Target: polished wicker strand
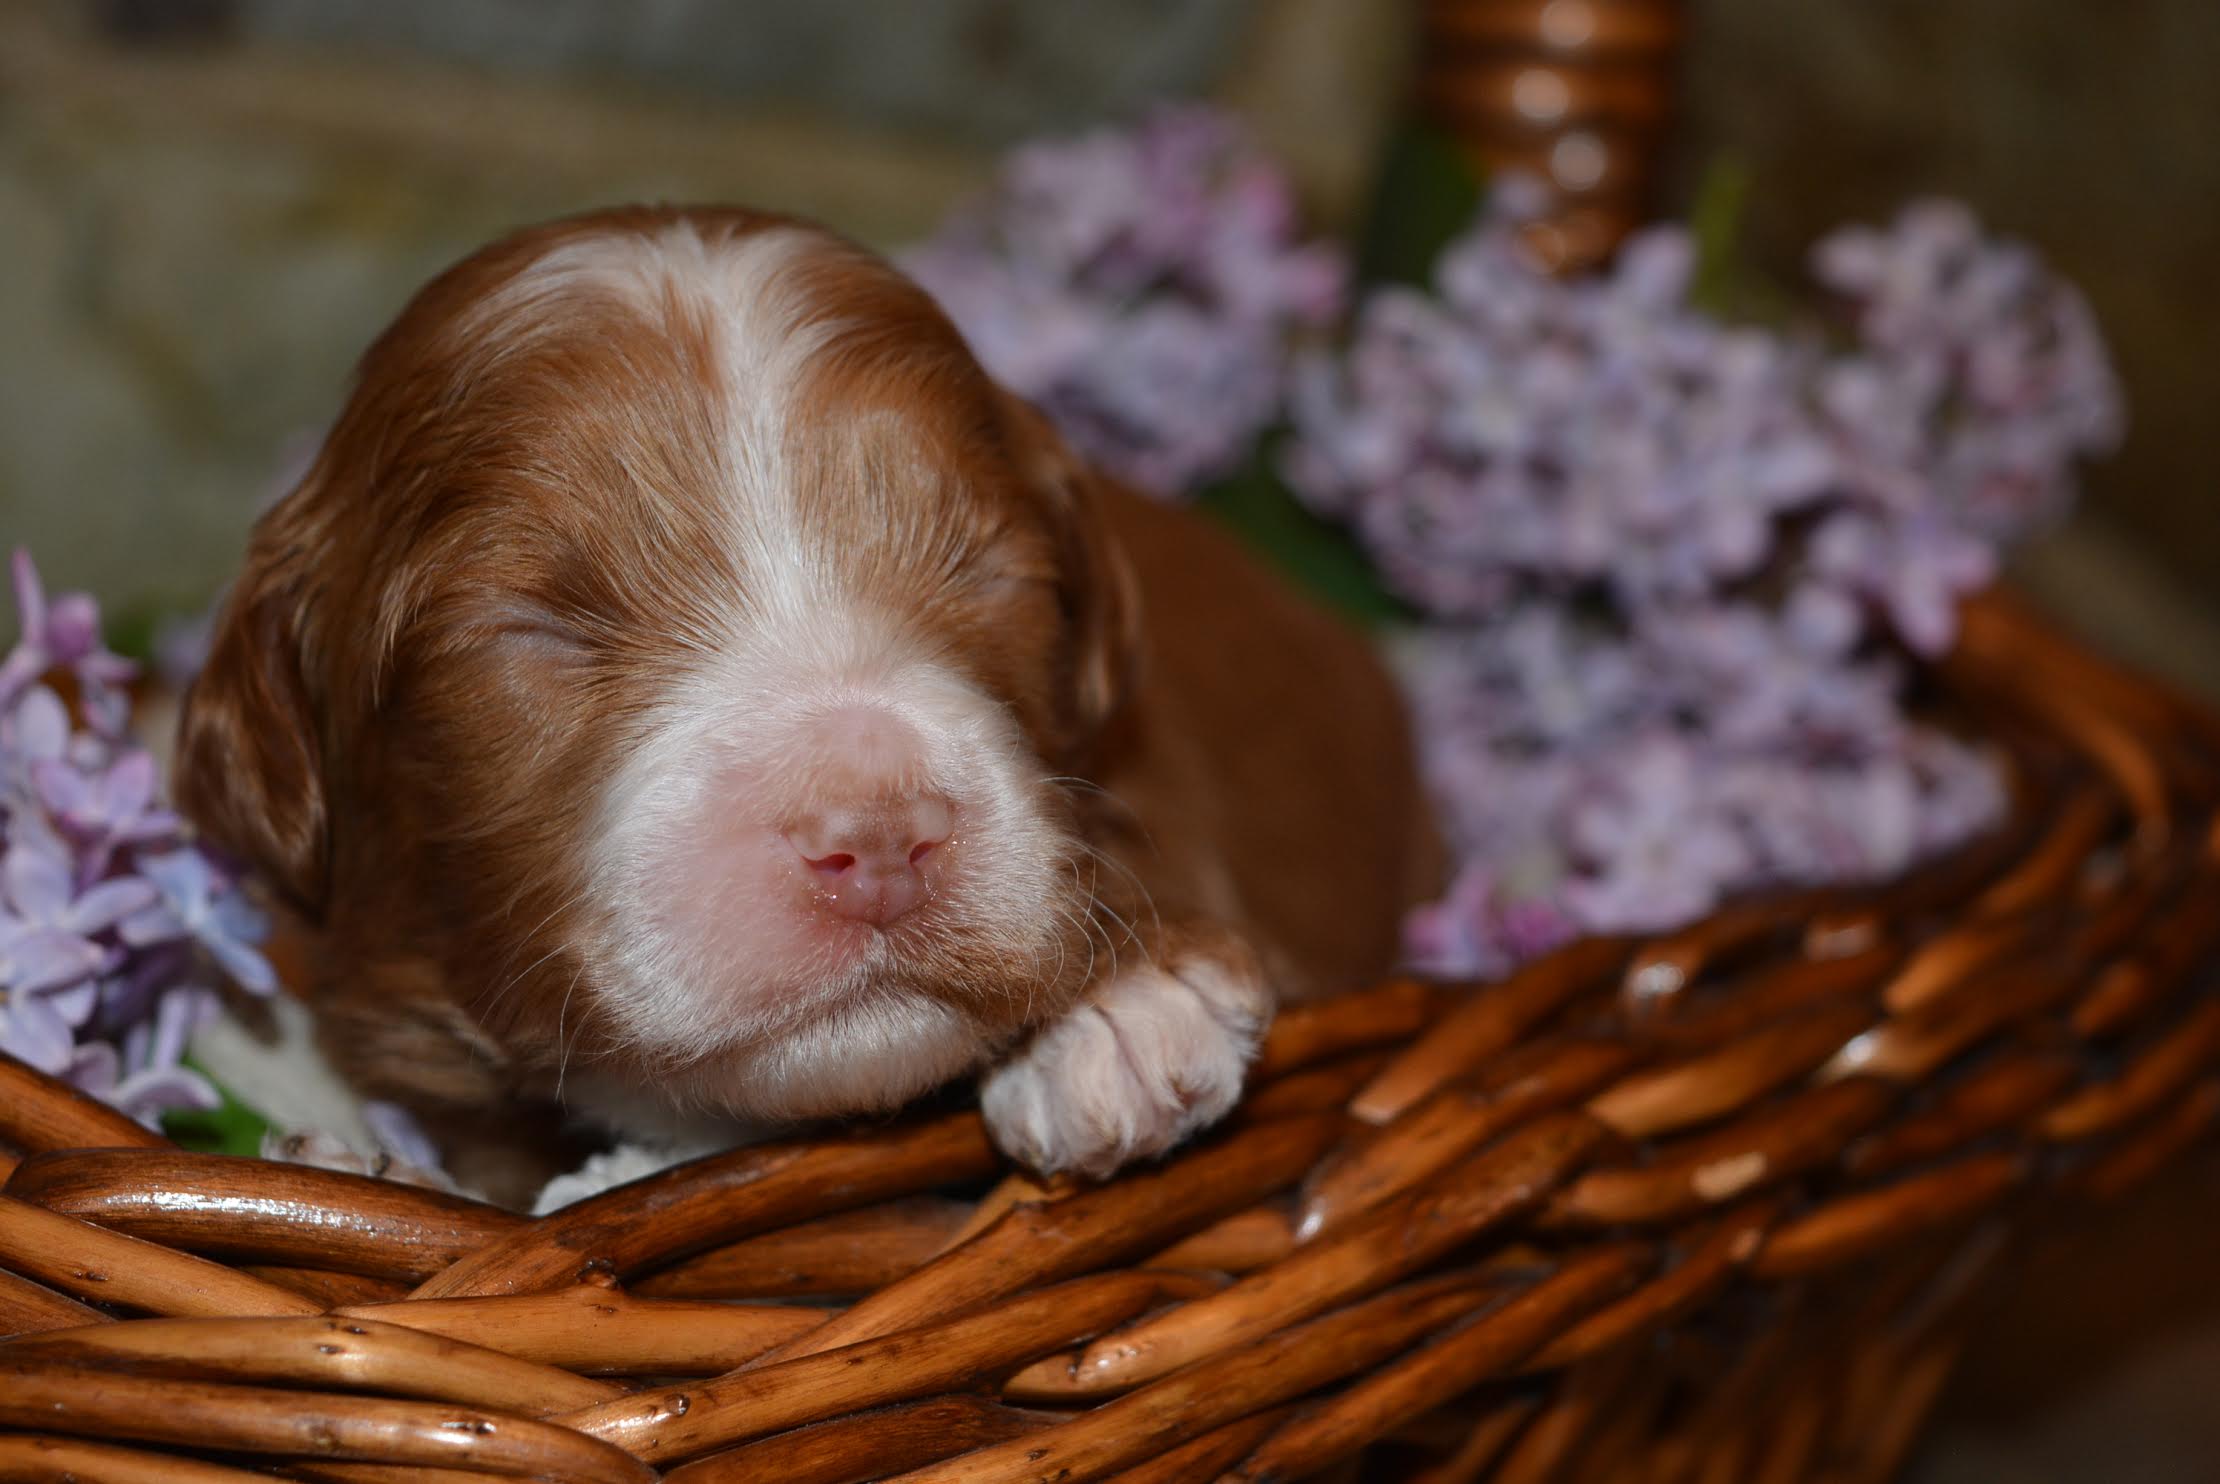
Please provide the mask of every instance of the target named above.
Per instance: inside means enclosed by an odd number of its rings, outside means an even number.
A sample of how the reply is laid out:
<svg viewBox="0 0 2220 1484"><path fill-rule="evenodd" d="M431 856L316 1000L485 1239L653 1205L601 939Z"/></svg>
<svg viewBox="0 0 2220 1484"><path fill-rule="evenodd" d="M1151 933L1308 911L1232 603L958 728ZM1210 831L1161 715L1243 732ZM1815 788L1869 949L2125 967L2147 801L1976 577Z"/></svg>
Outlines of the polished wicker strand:
<svg viewBox="0 0 2220 1484"><path fill-rule="evenodd" d="M1241 1112L1206 1140L1107 1185L1043 1184L1002 1168L970 1111L754 1146L680 1167L534 1221L472 1202L356 1176L178 1151L19 1065L1 1064L0 1478L230 1480L263 1468L320 1480L1011 1481L1293 1479L1362 1457L1369 1476L1451 1481L1880 1481L1899 1468L1953 1363L1989 1271L2065 1202L2113 1197L2197 1140L2220 1114L2220 724L1991 598L1970 611L1961 649L1936 678L1939 707L2011 755L2018 804L2007 828L1890 886L1751 901L1660 939L1582 942L1481 989L1397 983L1287 1013L1273 1033Z"/></svg>

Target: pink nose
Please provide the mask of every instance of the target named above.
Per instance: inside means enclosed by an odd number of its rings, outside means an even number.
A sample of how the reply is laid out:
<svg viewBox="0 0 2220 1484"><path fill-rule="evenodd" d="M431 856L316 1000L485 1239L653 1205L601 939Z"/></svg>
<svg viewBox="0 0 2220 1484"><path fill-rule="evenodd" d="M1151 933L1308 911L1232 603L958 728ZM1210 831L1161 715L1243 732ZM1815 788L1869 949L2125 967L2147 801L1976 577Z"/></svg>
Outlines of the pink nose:
<svg viewBox="0 0 2220 1484"><path fill-rule="evenodd" d="M929 897L941 863L937 854L953 832L954 812L947 799L930 794L854 807L821 808L790 827L785 836L815 880L825 905L841 916L883 925L911 910Z"/></svg>

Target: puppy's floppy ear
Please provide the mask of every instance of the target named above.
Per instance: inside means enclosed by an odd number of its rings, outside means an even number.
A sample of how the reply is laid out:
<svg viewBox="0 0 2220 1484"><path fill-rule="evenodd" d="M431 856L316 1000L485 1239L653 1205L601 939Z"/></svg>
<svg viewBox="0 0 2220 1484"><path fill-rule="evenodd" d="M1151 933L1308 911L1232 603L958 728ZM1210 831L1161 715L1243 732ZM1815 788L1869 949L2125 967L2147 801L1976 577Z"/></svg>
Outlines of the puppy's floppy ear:
<svg viewBox="0 0 2220 1484"><path fill-rule="evenodd" d="M257 524L245 568L217 619L206 663L187 693L180 719L173 784L179 806L210 840L256 866L286 904L313 922L322 915L326 888L328 845L324 770L305 663L304 638L312 554L302 510L305 485Z"/></svg>
<svg viewBox="0 0 2220 1484"><path fill-rule="evenodd" d="M1061 575L1059 586L1067 630L1066 694L1061 698L1066 748L1082 752L1124 708L1137 683L1143 657L1139 592L1131 565L1106 516L1104 504L1111 495L1103 479L1080 460L1040 412L1015 397L1006 398L1014 438L1029 477L1046 501Z"/></svg>
<svg viewBox="0 0 2220 1484"><path fill-rule="evenodd" d="M1069 484L1061 542L1065 543L1066 609L1071 626L1073 722L1081 736L1093 736L1123 711L1137 683L1143 659L1139 589L1128 557L1103 516L1104 485L1084 470Z"/></svg>

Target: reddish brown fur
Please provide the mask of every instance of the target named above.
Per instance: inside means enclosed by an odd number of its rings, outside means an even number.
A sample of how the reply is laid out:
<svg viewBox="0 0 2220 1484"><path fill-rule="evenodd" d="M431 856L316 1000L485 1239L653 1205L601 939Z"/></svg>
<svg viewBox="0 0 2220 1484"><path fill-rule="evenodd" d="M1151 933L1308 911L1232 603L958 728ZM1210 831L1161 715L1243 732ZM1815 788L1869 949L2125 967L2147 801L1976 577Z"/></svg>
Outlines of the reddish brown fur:
<svg viewBox="0 0 2220 1484"><path fill-rule="evenodd" d="M699 327L662 331L613 306L517 348L476 344L456 327L523 267L576 234L666 226L679 213L638 209L535 228L483 251L432 282L365 356L356 391L303 484L260 523L181 728L179 800L212 838L249 858L320 942L313 993L333 1056L365 1090L463 1118L546 1098L564 1047L623 1056L565 941L588 911L577 842L635 715L724 572L701 504L641 495L695 482L716 379ZM1399 912L1421 888L1427 840L1398 699L1369 649L1194 517L1107 487L1076 465L1037 416L992 388L931 304L868 257L829 242L812 270L855 328L811 375L807 399L834 427L880 407L927 434L930 458L965 495L935 504L901 543L824 500L811 517L836 524L861 568L909 582L935 549L951 565L991 558L998 580L919 595L918 617L974 680L1012 707L1044 762L1087 783L1068 794L1080 834L1122 867L1096 879L1106 907L1156 950L1165 936L1247 935L1292 990L1354 985L1390 967ZM1021 1028L1016 1002L947 984L993 1037ZM737 212L689 212L704 229L746 233L778 219ZM1048 986L1055 1006L1084 986Z"/></svg>

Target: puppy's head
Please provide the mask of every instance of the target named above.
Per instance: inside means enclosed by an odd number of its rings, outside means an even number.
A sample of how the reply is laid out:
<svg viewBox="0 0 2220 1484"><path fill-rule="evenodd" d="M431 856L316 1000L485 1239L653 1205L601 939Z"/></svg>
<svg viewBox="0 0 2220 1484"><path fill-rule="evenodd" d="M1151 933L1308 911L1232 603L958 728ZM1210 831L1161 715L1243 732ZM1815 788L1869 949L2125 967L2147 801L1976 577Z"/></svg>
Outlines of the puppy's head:
<svg viewBox="0 0 2220 1484"><path fill-rule="evenodd" d="M992 385L927 298L879 261L815 227L747 213L633 210L553 224L491 247L432 282L366 355L355 392L304 483L262 521L182 723L178 788L186 809L326 932L335 994L404 958L494 1055L541 1074L575 1054L623 1084L740 1114L795 1116L889 1104L948 1077L1067 1001L1083 968L1090 897L1062 783L1119 704L1133 657L1130 582L1095 513L1090 484L1039 418Z"/></svg>

